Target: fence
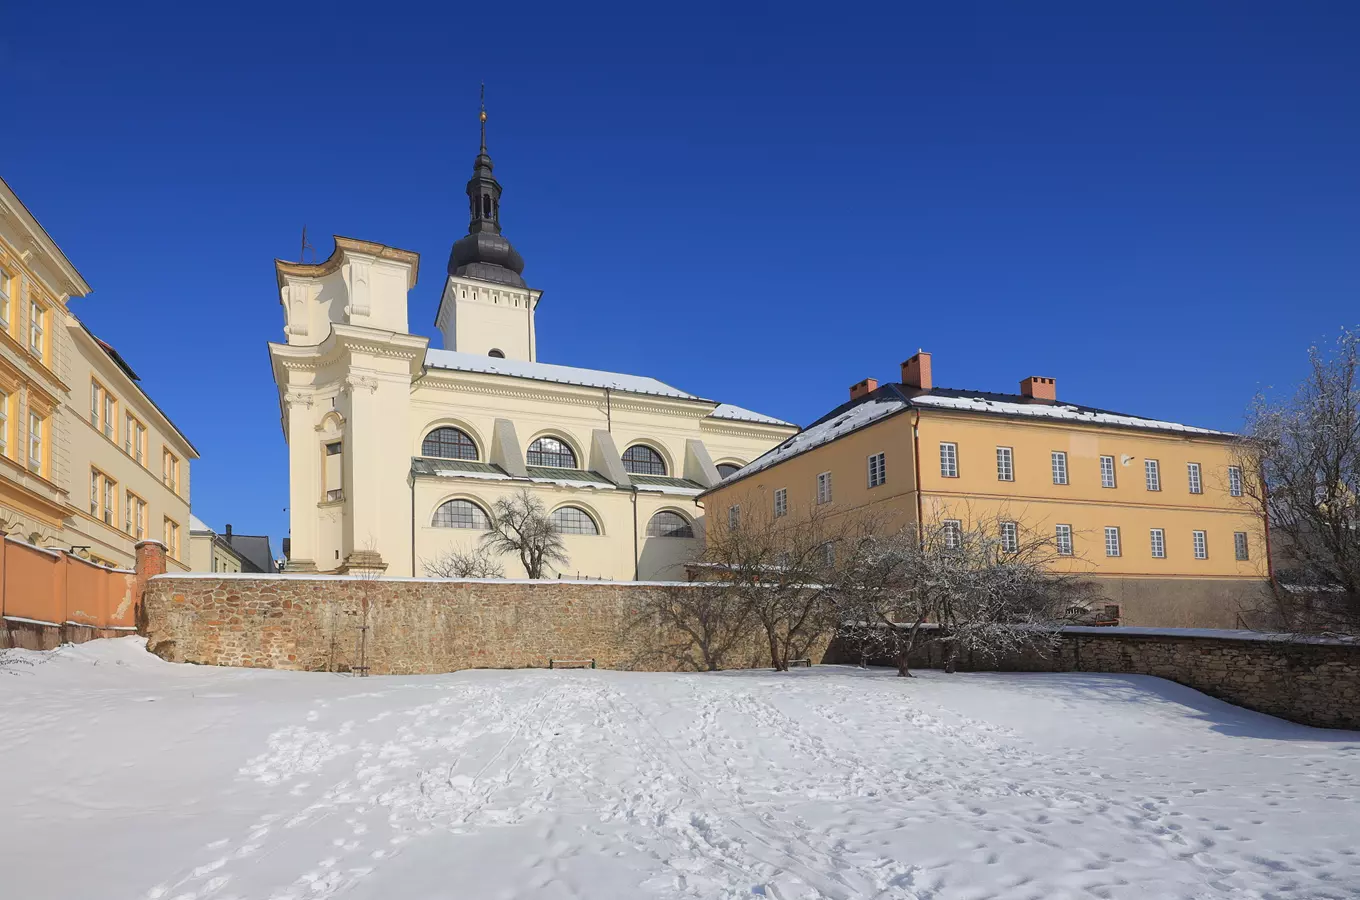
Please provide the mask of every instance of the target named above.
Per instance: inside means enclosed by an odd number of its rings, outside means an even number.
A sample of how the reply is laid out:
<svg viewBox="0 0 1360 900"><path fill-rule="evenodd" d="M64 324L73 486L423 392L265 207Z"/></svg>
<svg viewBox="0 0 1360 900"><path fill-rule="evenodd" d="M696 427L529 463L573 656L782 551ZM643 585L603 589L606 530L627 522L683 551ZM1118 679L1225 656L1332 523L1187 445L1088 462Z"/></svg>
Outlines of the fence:
<svg viewBox="0 0 1360 900"><path fill-rule="evenodd" d="M137 571L104 567L60 550L43 549L7 536L0 543L0 648L13 647L46 650L65 642L80 642L98 637L119 636L136 632L141 589L151 572L139 575ZM147 555L142 544L138 546L139 570L145 557L158 559L163 570L163 553Z"/></svg>

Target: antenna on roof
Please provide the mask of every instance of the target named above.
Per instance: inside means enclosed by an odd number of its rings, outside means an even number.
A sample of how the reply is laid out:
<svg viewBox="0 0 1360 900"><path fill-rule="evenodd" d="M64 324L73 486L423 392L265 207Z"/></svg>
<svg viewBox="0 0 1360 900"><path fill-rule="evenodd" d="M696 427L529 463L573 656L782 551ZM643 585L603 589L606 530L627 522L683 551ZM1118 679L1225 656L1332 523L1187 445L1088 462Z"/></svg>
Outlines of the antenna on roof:
<svg viewBox="0 0 1360 900"><path fill-rule="evenodd" d="M307 238L307 229L304 224L302 231L300 258L300 263L307 263L307 251L311 249L312 255L311 263L314 264L316 260L316 251L314 246L310 244Z"/></svg>

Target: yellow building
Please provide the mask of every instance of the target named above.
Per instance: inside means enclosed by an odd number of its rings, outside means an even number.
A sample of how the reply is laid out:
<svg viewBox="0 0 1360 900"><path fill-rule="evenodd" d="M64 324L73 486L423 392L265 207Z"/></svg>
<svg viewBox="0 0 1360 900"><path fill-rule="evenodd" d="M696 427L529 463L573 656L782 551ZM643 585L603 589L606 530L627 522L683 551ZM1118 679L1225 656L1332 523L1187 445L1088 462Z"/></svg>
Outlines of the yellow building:
<svg viewBox="0 0 1360 900"><path fill-rule="evenodd" d="M198 456L192 445L140 386L136 373L112 347L92 334L67 307L68 299L86 295L92 289L6 182L0 179L0 533L46 548L72 550L99 563L131 568L138 540L153 539L166 543L171 569L188 570L189 462Z"/></svg>
<svg viewBox="0 0 1360 900"><path fill-rule="evenodd" d="M1015 395L934 387L929 353L919 353L902 365L902 382L880 386L870 378L850 388L851 400L701 495L709 529L720 528L751 510L767 510L771 516L821 503L831 515L871 509L896 524L993 523L1002 531L1038 530L1052 536L1068 570L1088 573L1120 609L1122 625L1242 627L1239 611L1260 595L1269 577L1264 525L1242 498L1243 474L1234 464L1232 434L1058 402L1053 378L1026 378Z"/></svg>

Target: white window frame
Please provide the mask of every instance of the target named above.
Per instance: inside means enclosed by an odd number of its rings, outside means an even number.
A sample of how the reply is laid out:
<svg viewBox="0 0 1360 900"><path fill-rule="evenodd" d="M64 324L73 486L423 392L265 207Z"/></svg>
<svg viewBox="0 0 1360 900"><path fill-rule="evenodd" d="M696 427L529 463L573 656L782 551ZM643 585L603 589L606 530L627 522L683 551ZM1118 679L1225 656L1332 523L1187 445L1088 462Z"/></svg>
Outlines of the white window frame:
<svg viewBox="0 0 1360 900"><path fill-rule="evenodd" d="M1053 483L1055 485L1067 485L1069 482L1067 453L1064 451L1051 451L1051 464Z"/></svg>
<svg viewBox="0 0 1360 900"><path fill-rule="evenodd" d="M1004 482L1014 482L1014 455L1012 447L997 446L996 450L997 466L997 480Z"/></svg>
<svg viewBox="0 0 1360 900"><path fill-rule="evenodd" d="M43 448L43 442L42 427L45 420L37 413L30 410L29 421L29 434L28 465L29 469L41 475Z"/></svg>
<svg viewBox="0 0 1360 900"><path fill-rule="evenodd" d="M883 485L886 480L886 459L884 451L870 455L867 459L867 476L868 488L873 488Z"/></svg>
<svg viewBox="0 0 1360 900"><path fill-rule="evenodd" d="M1187 473L1189 492L1192 494L1203 494L1202 472L1201 465L1196 462L1189 462L1187 465Z"/></svg>
<svg viewBox="0 0 1360 900"><path fill-rule="evenodd" d="M13 277L5 266L0 266L0 327L7 331L10 324L11 305Z"/></svg>
<svg viewBox="0 0 1360 900"><path fill-rule="evenodd" d="M1018 529L1018 523L1007 521L1000 522L1000 534L1001 548L1004 552L1013 553L1017 552L1019 548Z"/></svg>
<svg viewBox="0 0 1360 900"><path fill-rule="evenodd" d="M779 488L774 491L774 514L776 518L786 516L788 507L787 502L787 488Z"/></svg>
<svg viewBox="0 0 1360 900"><path fill-rule="evenodd" d="M1192 542L1194 550L1194 558L1197 560L1205 560L1208 558L1207 553L1207 533L1202 530L1192 531Z"/></svg>
<svg viewBox="0 0 1360 900"><path fill-rule="evenodd" d="M41 359L43 355L43 346L45 334L45 329L43 318L45 311L42 305L30 296L29 301L30 307L29 311L30 321L29 346L30 351Z"/></svg>
<svg viewBox="0 0 1360 900"><path fill-rule="evenodd" d="M1105 546L1105 556L1111 558L1116 558L1122 555L1121 537L1119 527L1115 526L1107 526L1104 528Z"/></svg>
<svg viewBox="0 0 1360 900"><path fill-rule="evenodd" d="M956 442L940 442L940 465L941 477L952 478L959 478L958 451L958 446Z"/></svg>
<svg viewBox="0 0 1360 900"><path fill-rule="evenodd" d="M1101 475L1101 484L1102 488L1117 488L1117 479L1115 465L1115 457L1111 455L1100 455Z"/></svg>
<svg viewBox="0 0 1360 900"><path fill-rule="evenodd" d="M1250 557L1248 536L1246 532L1234 532L1234 545L1235 557L1237 561L1248 561Z"/></svg>
<svg viewBox="0 0 1360 900"><path fill-rule="evenodd" d="M1160 492L1160 476L1159 461L1155 459L1145 459L1145 486L1147 491L1152 492Z"/></svg>
<svg viewBox="0 0 1360 900"><path fill-rule="evenodd" d="M0 456L8 456L9 447L8 441L9 399L10 395L4 391L0 391Z"/></svg>
<svg viewBox="0 0 1360 900"><path fill-rule="evenodd" d="M1055 542L1058 555L1063 556L1073 556L1073 539L1072 526L1067 524L1057 524L1055 528Z"/></svg>
<svg viewBox="0 0 1360 900"><path fill-rule="evenodd" d="M945 550L956 550L962 548L962 524L961 520L953 519L947 519L942 521L942 532Z"/></svg>
<svg viewBox="0 0 1360 900"><path fill-rule="evenodd" d="M817 474L817 482L816 501L818 505L823 505L832 502L832 473L828 471Z"/></svg>
<svg viewBox="0 0 1360 900"><path fill-rule="evenodd" d="M100 427L100 420L103 410L103 388L98 381L91 379L91 401L90 424L98 430Z"/></svg>
<svg viewBox="0 0 1360 900"><path fill-rule="evenodd" d="M1165 533L1163 528L1152 528L1150 531L1150 547L1152 557L1156 559L1162 559L1166 558L1165 542Z"/></svg>
<svg viewBox="0 0 1360 900"><path fill-rule="evenodd" d="M735 504L728 507L728 526L729 530L736 530L740 525L740 504Z"/></svg>
<svg viewBox="0 0 1360 900"><path fill-rule="evenodd" d="M1239 497L1243 496L1243 486L1240 466L1228 466L1228 476L1229 494L1233 497Z"/></svg>

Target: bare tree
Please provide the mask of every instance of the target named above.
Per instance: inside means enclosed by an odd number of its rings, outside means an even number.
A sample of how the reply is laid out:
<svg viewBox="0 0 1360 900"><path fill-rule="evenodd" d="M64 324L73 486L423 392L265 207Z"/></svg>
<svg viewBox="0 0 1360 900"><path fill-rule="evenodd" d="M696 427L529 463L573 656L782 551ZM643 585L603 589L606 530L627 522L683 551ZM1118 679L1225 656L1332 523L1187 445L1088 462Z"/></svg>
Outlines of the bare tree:
<svg viewBox="0 0 1360 900"><path fill-rule="evenodd" d="M753 635L757 628L751 606L727 584L718 582L699 582L660 588L649 594L642 610L652 622L661 626L663 632L681 635L684 639L665 652L682 668L701 671L716 671L722 669L734 655L750 649Z"/></svg>
<svg viewBox="0 0 1360 900"><path fill-rule="evenodd" d="M1276 401L1259 394L1253 405L1239 455L1244 499L1268 524L1279 564L1274 592L1276 620L1269 625L1293 631L1360 630L1360 382L1360 334L1345 329L1329 351L1315 346L1309 349L1310 373L1291 398Z"/></svg>
<svg viewBox="0 0 1360 900"><path fill-rule="evenodd" d="M479 545L468 550L452 549L434 559L423 559L421 563L425 576L440 578L504 578L504 569L500 562L485 545Z"/></svg>
<svg viewBox="0 0 1360 900"><path fill-rule="evenodd" d="M791 660L802 658L818 640L833 632L836 626L835 607L829 602L828 587L834 580L837 548L850 527L848 516L835 520L816 507L790 509L785 515L775 516L759 501L740 504L727 526L706 529L706 542L699 564L724 586L730 605L724 609L746 611L765 637L773 669L787 671Z"/></svg>
<svg viewBox="0 0 1360 900"><path fill-rule="evenodd" d="M942 521L883 534L871 528L862 529L847 542L844 563L837 568L834 595L841 622L841 634L860 648L861 656L883 655L893 659L901 676L909 675L909 658L924 632L946 647L946 671L954 672L960 652L972 652L994 657L1022 650L1048 651L1056 641L1058 627L1084 613L1092 597L1092 586L1060 564L1054 538L1003 516L971 517Z"/></svg>
<svg viewBox="0 0 1360 900"><path fill-rule="evenodd" d="M529 579L541 579L550 565L563 566L569 561L561 534L550 518L544 504L524 488L514 495L498 499L492 506L490 517L490 530L481 537L483 547L496 554L517 553Z"/></svg>

